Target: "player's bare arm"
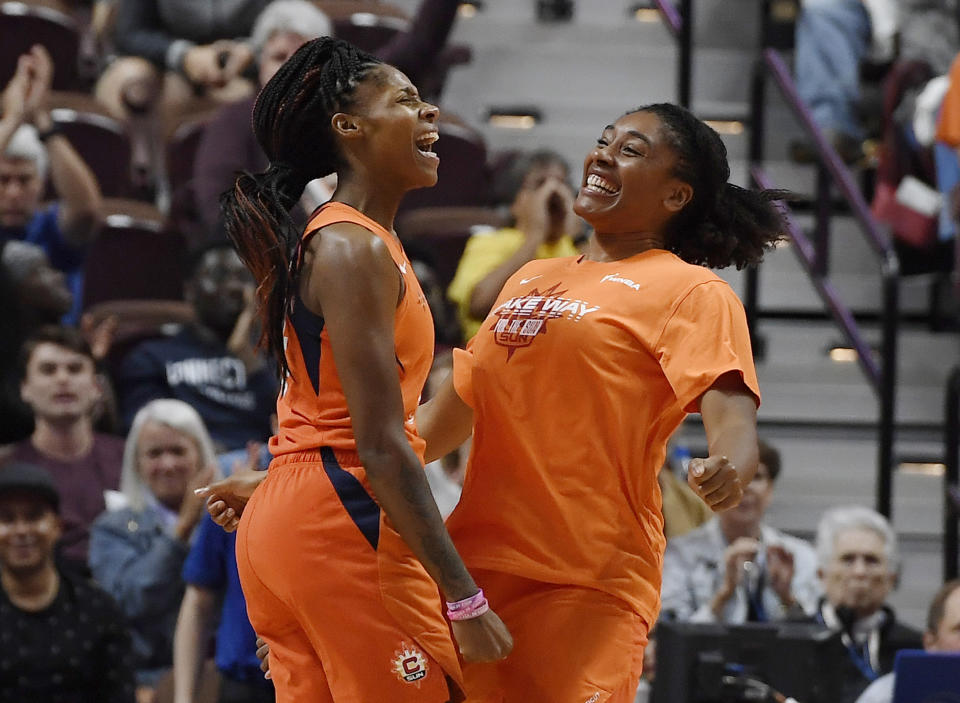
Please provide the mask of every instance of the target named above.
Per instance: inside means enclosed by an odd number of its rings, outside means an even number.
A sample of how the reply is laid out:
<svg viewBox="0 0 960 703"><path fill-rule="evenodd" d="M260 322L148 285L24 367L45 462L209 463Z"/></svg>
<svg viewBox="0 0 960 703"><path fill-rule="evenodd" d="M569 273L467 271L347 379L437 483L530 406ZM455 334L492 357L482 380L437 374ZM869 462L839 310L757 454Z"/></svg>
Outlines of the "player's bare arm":
<svg viewBox="0 0 960 703"><path fill-rule="evenodd" d="M452 370L434 396L418 408L415 415L418 434L426 441L425 460L428 463L442 457L461 446L472 433L473 419L473 409L463 401L455 390Z"/></svg>
<svg viewBox="0 0 960 703"><path fill-rule="evenodd" d="M747 388L737 372L722 375L700 399L700 410L708 441L709 455L706 459L695 459L691 462L688 480L695 491L716 513L736 507L743 495L743 487L751 481L757 469L758 455L758 441L756 427L757 406L755 397Z"/></svg>
<svg viewBox="0 0 960 703"><path fill-rule="evenodd" d="M300 291L307 308L324 318L355 433L357 449L376 498L403 539L421 562L449 601L458 601L474 595L479 589L460 558L443 523L421 465L404 432L404 414L394 348L394 316L403 291L400 275L384 243L362 227L346 223L325 228L310 241L303 264ZM492 611L454 628L463 656L483 661L503 658L512 648L512 641L503 623Z"/></svg>

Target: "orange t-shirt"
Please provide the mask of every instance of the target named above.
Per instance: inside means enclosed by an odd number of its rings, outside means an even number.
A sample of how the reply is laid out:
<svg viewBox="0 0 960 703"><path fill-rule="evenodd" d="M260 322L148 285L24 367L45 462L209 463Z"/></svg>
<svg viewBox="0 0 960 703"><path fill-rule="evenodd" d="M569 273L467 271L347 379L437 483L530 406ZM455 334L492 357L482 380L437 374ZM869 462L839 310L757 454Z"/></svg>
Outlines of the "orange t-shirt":
<svg viewBox="0 0 960 703"><path fill-rule="evenodd" d="M949 73L950 86L944 97L940 114L936 138L954 148L960 147L960 55L954 60Z"/></svg>
<svg viewBox="0 0 960 703"><path fill-rule="evenodd" d="M724 372L737 371L760 403L744 309L728 284L704 267L690 265L665 250L651 250L617 262L594 262L582 256L530 262L510 278L469 349L455 353L454 380L459 394L474 410L474 438L461 501L448 520L448 528L467 566L509 573L536 580L597 588L623 599L651 625L658 614L664 535L657 473L664 460L666 443L687 413L698 411L698 399Z"/></svg>
<svg viewBox="0 0 960 703"><path fill-rule="evenodd" d="M270 451L274 456L327 446L343 452L356 452L356 440L324 320L308 310L297 295L285 323L286 358L291 372L282 385L277 403L278 431L270 440ZM304 240L317 230L338 222L350 222L365 228L384 241L405 282L405 292L396 310L394 329L395 353L405 415L405 431L412 447L422 459L425 444L416 431L414 414L433 359L434 343L433 321L424 294L399 241L380 225L353 208L342 203L330 202L321 207L310 220L305 231Z"/></svg>

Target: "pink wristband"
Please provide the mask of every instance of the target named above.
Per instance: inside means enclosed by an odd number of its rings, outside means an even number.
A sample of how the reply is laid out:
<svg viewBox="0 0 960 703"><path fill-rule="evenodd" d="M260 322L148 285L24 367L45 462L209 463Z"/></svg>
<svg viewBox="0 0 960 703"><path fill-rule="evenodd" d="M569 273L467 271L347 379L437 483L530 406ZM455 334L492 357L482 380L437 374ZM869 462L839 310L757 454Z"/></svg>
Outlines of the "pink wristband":
<svg viewBox="0 0 960 703"><path fill-rule="evenodd" d="M473 596L459 601L446 603L447 609L447 616L452 621L458 621L470 619L478 617L489 610L489 605L481 589Z"/></svg>

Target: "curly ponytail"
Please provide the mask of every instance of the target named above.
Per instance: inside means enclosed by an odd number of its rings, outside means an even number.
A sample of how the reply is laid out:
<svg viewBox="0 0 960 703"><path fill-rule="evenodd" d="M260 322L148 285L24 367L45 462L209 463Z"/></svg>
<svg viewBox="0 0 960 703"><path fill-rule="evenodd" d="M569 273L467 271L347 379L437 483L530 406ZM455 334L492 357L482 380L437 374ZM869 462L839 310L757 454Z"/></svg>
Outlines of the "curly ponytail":
<svg viewBox="0 0 960 703"><path fill-rule="evenodd" d="M689 263L720 269L734 264L738 269L760 262L765 251L773 247L786 230L783 214L773 201L786 199L789 194L784 191L758 191L745 189L728 182L730 172L725 145L716 132L686 109L668 102L643 106L630 112L650 112L658 117L677 156L675 175L693 187L693 197L683 210L671 219L667 227L667 248Z"/></svg>
<svg viewBox="0 0 960 703"><path fill-rule="evenodd" d="M265 172L254 174L247 172L238 175L233 188L221 194L220 202L227 235L258 284L257 293L262 321L261 346L265 346L274 358L280 375L289 373L284 351L283 326L289 302L296 290L296 251L301 233L291 218L290 210L297 203L309 181L334 172L342 165L330 123L333 113L351 108L353 90L380 61L342 40L322 36L304 44L280 68L261 90L253 109L252 128L271 164Z"/></svg>

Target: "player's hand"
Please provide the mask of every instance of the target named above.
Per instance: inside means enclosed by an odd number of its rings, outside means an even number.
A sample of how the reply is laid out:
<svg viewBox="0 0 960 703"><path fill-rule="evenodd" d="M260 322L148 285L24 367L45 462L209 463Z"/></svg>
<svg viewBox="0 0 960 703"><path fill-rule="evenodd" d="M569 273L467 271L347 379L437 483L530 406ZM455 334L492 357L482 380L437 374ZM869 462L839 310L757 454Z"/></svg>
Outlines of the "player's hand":
<svg viewBox="0 0 960 703"><path fill-rule="evenodd" d="M505 625L493 610L489 610L485 613L475 618L451 622L453 633L460 652L464 659L469 662L492 662L505 658L513 648L513 639Z"/></svg>
<svg viewBox="0 0 960 703"><path fill-rule="evenodd" d="M697 495L715 512L722 512L738 506L743 494L743 487L739 476L733 464L724 456L711 456L705 459L701 458L691 459L688 468L688 483Z"/></svg>
<svg viewBox="0 0 960 703"><path fill-rule="evenodd" d="M264 673L264 679L271 679L271 676L269 664L269 646L264 639L258 636L256 642L257 647L256 654L257 657L260 661L260 668Z"/></svg>
<svg viewBox="0 0 960 703"><path fill-rule="evenodd" d="M196 494L207 499L206 504L207 510L214 522L230 533L237 529L242 512L257 486L264 480L267 472L263 471L243 470L222 480L197 489Z"/></svg>

